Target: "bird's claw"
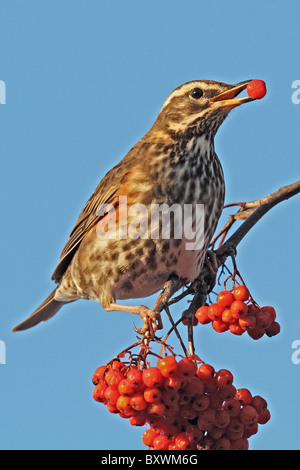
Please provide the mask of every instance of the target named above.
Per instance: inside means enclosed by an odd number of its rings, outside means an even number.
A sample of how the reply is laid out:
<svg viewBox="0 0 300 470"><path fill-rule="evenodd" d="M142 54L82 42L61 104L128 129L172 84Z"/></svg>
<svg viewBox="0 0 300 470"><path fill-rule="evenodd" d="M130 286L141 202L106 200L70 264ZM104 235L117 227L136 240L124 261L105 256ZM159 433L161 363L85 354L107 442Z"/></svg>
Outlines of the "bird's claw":
<svg viewBox="0 0 300 470"><path fill-rule="evenodd" d="M219 248L218 249L216 253L219 256L223 256L221 255L225 254L232 257L236 257L237 253L237 248L235 244L231 242L226 242Z"/></svg>
<svg viewBox="0 0 300 470"><path fill-rule="evenodd" d="M143 321L143 325L142 328L137 328L133 323L133 327L136 332L141 335L145 337L154 337L157 330L161 329L164 327L163 326L160 313L154 310L151 310L146 307L142 306L141 307L139 313L139 314Z"/></svg>
<svg viewBox="0 0 300 470"><path fill-rule="evenodd" d="M217 274L219 267L217 256L216 252L213 250L208 250L205 257L205 265L209 271L210 281L209 280L210 287L211 291L216 283Z"/></svg>

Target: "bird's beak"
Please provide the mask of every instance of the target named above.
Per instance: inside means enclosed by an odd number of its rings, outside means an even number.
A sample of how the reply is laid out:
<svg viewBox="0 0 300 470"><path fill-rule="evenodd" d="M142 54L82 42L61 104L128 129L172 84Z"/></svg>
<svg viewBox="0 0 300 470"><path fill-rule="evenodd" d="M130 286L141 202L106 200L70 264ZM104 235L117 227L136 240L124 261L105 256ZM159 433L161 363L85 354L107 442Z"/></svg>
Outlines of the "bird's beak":
<svg viewBox="0 0 300 470"><path fill-rule="evenodd" d="M247 86L252 80L246 80L248 81L241 82L235 85L231 88L212 98L210 102L217 102L219 107L234 107L239 106L244 103L249 102L254 100L254 98L248 97L236 98L237 95L247 88Z"/></svg>

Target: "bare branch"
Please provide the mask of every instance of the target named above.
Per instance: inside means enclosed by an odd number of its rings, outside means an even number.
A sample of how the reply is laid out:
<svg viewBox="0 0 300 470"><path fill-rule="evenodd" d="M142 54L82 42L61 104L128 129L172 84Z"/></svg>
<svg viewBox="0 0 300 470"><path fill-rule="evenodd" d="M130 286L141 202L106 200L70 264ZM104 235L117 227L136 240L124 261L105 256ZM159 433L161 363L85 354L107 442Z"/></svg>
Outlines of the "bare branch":
<svg viewBox="0 0 300 470"><path fill-rule="evenodd" d="M281 202L290 198L300 192L300 180L298 182L282 187L275 192L261 199L247 203L235 215L235 219L246 219L245 221L227 241L226 243L237 246L244 237L255 224L272 208Z"/></svg>
<svg viewBox="0 0 300 470"><path fill-rule="evenodd" d="M224 207L240 206L239 210L234 214L229 214L229 220L222 229L215 237L211 244L212 248L217 240L221 235L222 237L219 247L223 245L224 240L230 229L236 220L247 220L255 213L251 221L246 224L246 226L242 225L238 230L240 234L234 234L234 240L229 239L237 246L236 242L241 233L242 233L246 230L245 234L255 225L260 218L264 215L273 207L279 203L290 198L300 192L300 180L294 183L280 188L269 195L257 200L248 202L228 204L228 205Z"/></svg>

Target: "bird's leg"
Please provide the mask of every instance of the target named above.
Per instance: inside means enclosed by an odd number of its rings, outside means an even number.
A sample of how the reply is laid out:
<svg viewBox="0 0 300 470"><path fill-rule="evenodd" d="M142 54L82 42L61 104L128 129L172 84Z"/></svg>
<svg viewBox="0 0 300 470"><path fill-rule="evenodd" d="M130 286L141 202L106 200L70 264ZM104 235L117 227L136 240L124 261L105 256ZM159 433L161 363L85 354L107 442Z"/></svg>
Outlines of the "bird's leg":
<svg viewBox="0 0 300 470"><path fill-rule="evenodd" d="M148 331L152 337L156 331L163 328L163 326L160 313L169 299L178 289L181 285L180 279L176 276L172 276L165 284L162 292L158 297L152 310L143 305L133 306L124 305L115 303L111 303L108 307L104 308L108 311L121 311L133 313L139 315L143 321L143 325L141 329L136 329L137 332L144 335Z"/></svg>
<svg viewBox="0 0 300 470"><path fill-rule="evenodd" d="M161 317L161 312L164 308L168 301L177 290L181 287L182 283L180 279L177 275L171 275L167 282L164 285L163 291L159 295L157 299L151 312L154 313L155 318L157 327L157 329L162 329L163 325ZM144 330L144 324L143 327Z"/></svg>
<svg viewBox="0 0 300 470"><path fill-rule="evenodd" d="M213 250L207 250L205 260L205 265L209 271L210 275L209 285L210 291L213 289L216 283L216 278L218 270L223 261L221 260L224 255L231 257L235 270L237 270L236 268L235 257L237 252L236 250L236 246L232 243L227 242L215 251Z"/></svg>
<svg viewBox="0 0 300 470"><path fill-rule="evenodd" d="M163 309L165 305L175 292L181 287L182 283L179 277L173 274L165 284L163 290L158 297L153 308L154 312L160 313Z"/></svg>
<svg viewBox="0 0 300 470"><path fill-rule="evenodd" d="M127 312L139 315L143 321L143 325L141 329L137 330L140 334L144 334L148 331L153 335L157 329L162 329L160 314L157 319L155 312L143 305L132 306L114 303L111 303L108 307L104 307L106 311L120 311Z"/></svg>

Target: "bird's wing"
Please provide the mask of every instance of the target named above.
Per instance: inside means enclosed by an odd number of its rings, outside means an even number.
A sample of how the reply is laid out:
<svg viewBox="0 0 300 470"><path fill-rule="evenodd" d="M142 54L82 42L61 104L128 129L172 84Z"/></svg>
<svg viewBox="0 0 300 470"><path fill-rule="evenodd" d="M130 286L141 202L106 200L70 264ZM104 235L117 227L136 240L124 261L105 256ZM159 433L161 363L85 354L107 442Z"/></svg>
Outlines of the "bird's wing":
<svg viewBox="0 0 300 470"><path fill-rule="evenodd" d="M119 189L122 184L126 182L129 174L136 161L131 152L130 153L117 165L109 171L101 181L81 212L71 232L68 240L61 253L59 262L54 271L52 278L58 283L66 270L85 235L94 227L103 215L100 208L105 204L116 206L118 202Z"/></svg>

